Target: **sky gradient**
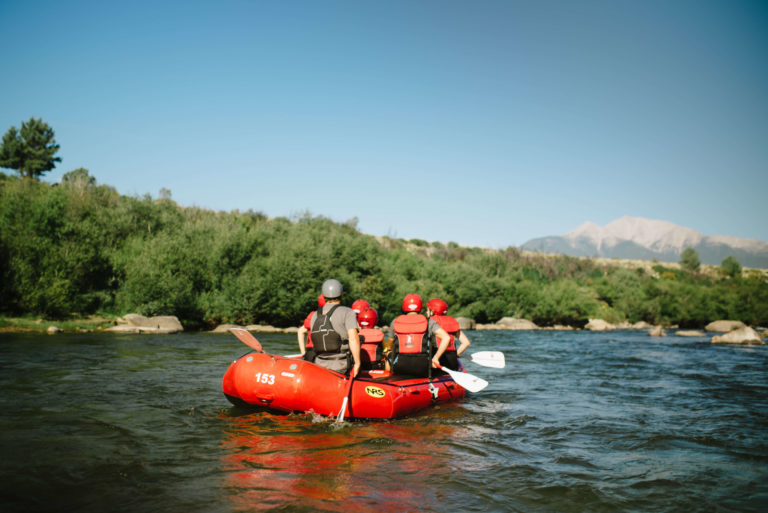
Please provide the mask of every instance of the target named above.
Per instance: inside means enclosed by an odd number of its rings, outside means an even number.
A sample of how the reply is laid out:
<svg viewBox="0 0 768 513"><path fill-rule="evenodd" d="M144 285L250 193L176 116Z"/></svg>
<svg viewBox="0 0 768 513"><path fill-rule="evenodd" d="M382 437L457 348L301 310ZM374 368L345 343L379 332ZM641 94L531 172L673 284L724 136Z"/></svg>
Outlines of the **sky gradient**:
<svg viewBox="0 0 768 513"><path fill-rule="evenodd" d="M122 194L158 197L164 187L180 205L223 210L257 210L271 217L311 213L343 222L356 217L363 233L501 248L520 245L533 237L564 234L587 220L603 225L624 215L669 221L708 234L768 239L768 6L765 2L679 1L393 1L49 2L0 0L0 70L0 132L38 116L54 128L62 160L43 180L56 183L65 172L83 166L101 183L113 186Z"/></svg>

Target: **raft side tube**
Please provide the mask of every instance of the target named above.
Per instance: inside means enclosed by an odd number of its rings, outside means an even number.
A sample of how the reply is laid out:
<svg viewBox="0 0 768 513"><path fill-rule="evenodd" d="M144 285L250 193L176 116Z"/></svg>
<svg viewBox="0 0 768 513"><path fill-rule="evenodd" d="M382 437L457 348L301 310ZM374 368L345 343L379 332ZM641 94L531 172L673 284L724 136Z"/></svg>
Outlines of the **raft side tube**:
<svg viewBox="0 0 768 513"><path fill-rule="evenodd" d="M261 353L252 353L244 356L231 364L222 381L223 390L230 402L237 405L246 404L278 412L313 412L327 416L337 415L347 389L348 377L300 359L288 358ZM407 416L438 403L457 401L465 397L465 391L446 374L431 379L436 395L431 392L428 379L394 375L386 371L362 371L352 384L348 409L348 418L381 420Z"/></svg>

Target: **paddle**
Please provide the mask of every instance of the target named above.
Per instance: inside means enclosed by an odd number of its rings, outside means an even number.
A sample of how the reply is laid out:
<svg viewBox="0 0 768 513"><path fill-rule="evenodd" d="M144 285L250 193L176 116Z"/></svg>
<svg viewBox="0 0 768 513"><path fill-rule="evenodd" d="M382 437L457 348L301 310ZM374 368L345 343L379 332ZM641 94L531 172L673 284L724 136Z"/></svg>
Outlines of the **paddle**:
<svg viewBox="0 0 768 513"><path fill-rule="evenodd" d="M346 391L343 400L341 408L338 415L336 419L336 423L343 422L345 414L352 385L354 377L350 376Z"/></svg>
<svg viewBox="0 0 768 513"><path fill-rule="evenodd" d="M488 382L480 378L468 373L454 371L438 364L437 367L450 375L454 382L471 392L479 392L488 386Z"/></svg>
<svg viewBox="0 0 768 513"><path fill-rule="evenodd" d="M245 329L241 328L230 328L229 331L233 334L242 342L252 348L258 352L264 352L260 343L250 332Z"/></svg>
<svg viewBox="0 0 768 513"><path fill-rule="evenodd" d="M472 362L483 366L497 368L505 368L505 358L503 353L498 351L481 351L471 354L471 360Z"/></svg>

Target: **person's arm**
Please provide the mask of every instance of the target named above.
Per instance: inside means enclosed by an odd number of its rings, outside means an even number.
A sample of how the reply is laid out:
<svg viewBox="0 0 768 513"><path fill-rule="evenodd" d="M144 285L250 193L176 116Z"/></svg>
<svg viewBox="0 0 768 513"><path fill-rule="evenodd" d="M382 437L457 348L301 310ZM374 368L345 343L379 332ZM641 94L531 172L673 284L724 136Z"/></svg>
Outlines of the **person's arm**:
<svg viewBox="0 0 768 513"><path fill-rule="evenodd" d="M389 327L388 333L387 333L383 342L383 349L384 353L388 356L390 352L392 352L395 341L396 335L394 329L394 324L392 323Z"/></svg>
<svg viewBox="0 0 768 513"><path fill-rule="evenodd" d="M470 341L463 331L459 331L459 337L460 345L457 349L457 356L461 355L470 345Z"/></svg>
<svg viewBox="0 0 768 513"><path fill-rule="evenodd" d="M450 336L443 328L439 328L434 332L436 336L439 343L437 350L432 360L432 366L437 367L440 358L447 348L450 342Z"/></svg>
<svg viewBox="0 0 768 513"><path fill-rule="evenodd" d="M356 377L360 369L361 364L360 351L360 343L357 329L348 329L348 339L350 351L352 355L354 361L354 365L350 377Z"/></svg>
<svg viewBox="0 0 768 513"><path fill-rule="evenodd" d="M302 325L298 330L297 334L298 338L298 343L300 350L301 354L304 355L306 350L305 349L305 335L307 334L308 330Z"/></svg>

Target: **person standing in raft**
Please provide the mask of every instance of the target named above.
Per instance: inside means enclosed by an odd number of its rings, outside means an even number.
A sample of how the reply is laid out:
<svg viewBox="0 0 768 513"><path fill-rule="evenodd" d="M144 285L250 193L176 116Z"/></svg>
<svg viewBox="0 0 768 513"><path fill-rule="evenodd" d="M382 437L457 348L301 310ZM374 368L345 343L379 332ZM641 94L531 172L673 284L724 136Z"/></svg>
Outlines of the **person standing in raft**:
<svg viewBox="0 0 768 513"><path fill-rule="evenodd" d="M454 318L446 314L448 307L447 303L441 299L437 298L432 298L427 303L427 316L439 324L450 336L450 343L440 359L441 365L455 371L459 371L459 364L458 357L470 346L470 341L460 328L458 321ZM457 338L460 344L457 350L455 343Z"/></svg>
<svg viewBox="0 0 768 513"><path fill-rule="evenodd" d="M378 316L376 310L372 308L367 308L359 313L357 317L360 328L359 334L361 349L361 365L363 370L377 370L384 369L389 370L389 363L384 356L382 350L382 343L384 339L384 333L375 327L378 320Z"/></svg>
<svg viewBox="0 0 768 513"><path fill-rule="evenodd" d="M310 324L311 317L314 312L314 310L307 315L302 326L297 330L298 342L301 354L307 361L313 362L316 355L315 354L311 338L306 338L306 346L305 343L305 336L311 329L311 322ZM325 297L321 294L318 298L318 307L321 308L325 305Z"/></svg>
<svg viewBox="0 0 768 513"><path fill-rule="evenodd" d="M357 320L353 309L340 305L343 289L341 283L333 278L324 282L322 286L322 294L325 298L326 304L310 316L310 336L316 356L314 363L320 366L342 373L351 372L350 376L355 377L359 371L361 363L360 356L360 345L357 328Z"/></svg>
<svg viewBox="0 0 768 513"><path fill-rule="evenodd" d="M422 306L422 300L418 294L407 294L403 301L402 308L405 313L392 321L390 331L394 336L389 339L392 344L391 361L392 371L396 374L412 375L416 377L431 377L431 368L436 366L451 340L449 334L433 320L426 317L420 313ZM430 342L434 336L439 345L433 357L431 357Z"/></svg>

